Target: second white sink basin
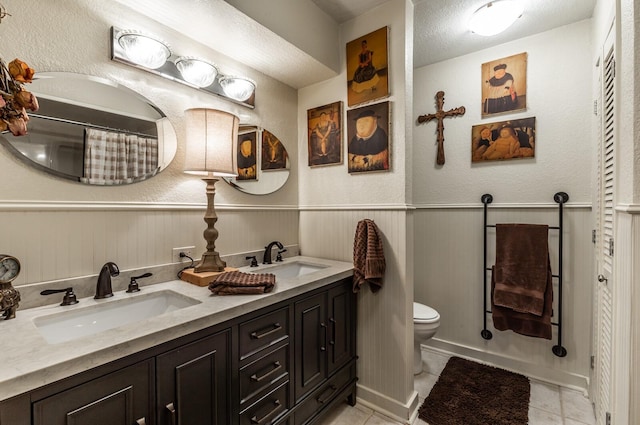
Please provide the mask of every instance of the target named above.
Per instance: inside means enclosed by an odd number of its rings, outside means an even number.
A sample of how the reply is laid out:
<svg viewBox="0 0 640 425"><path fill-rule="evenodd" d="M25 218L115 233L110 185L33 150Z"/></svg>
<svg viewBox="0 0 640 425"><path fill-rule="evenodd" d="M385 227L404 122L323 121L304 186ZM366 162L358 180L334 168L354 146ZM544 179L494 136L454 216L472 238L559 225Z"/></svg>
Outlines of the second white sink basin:
<svg viewBox="0 0 640 425"><path fill-rule="evenodd" d="M128 298L117 300L101 300L95 305L90 306L44 316L40 316L33 319L35 326L49 344L55 344L76 339L128 324L138 322L152 317L198 304L200 301L169 290L137 294Z"/></svg>
<svg viewBox="0 0 640 425"><path fill-rule="evenodd" d="M276 281L278 279L294 278L303 276L329 267L325 265L315 264L299 261L287 262L271 266L260 271L255 272L273 273L276 277Z"/></svg>

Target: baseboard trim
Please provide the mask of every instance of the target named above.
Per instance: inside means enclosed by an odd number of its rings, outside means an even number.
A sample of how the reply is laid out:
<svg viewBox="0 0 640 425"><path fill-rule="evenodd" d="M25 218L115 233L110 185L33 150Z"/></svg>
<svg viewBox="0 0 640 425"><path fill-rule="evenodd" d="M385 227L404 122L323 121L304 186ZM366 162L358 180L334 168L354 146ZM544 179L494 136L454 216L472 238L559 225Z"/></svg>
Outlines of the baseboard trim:
<svg viewBox="0 0 640 425"><path fill-rule="evenodd" d="M388 417L393 420L404 424L411 424L417 414L419 403L418 393L414 390L407 403L403 404L396 400L390 398L376 391L358 384L357 387L357 402L374 411Z"/></svg>
<svg viewBox="0 0 640 425"><path fill-rule="evenodd" d="M453 355L470 360L484 363L489 365L525 375L530 378L540 381L580 391L587 395L589 384L589 378L585 376L549 368L540 365L524 362L515 358L504 356L494 353L482 351L473 347L465 346L433 338L429 341L429 345L421 345L422 351L429 351L440 354Z"/></svg>

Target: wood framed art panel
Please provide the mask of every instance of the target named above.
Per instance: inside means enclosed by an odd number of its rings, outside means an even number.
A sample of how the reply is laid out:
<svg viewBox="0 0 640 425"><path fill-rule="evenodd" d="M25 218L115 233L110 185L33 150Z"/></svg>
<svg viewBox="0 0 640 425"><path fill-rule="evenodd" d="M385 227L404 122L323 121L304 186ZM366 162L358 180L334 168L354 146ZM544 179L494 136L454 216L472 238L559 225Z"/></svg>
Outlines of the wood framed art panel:
<svg viewBox="0 0 640 425"><path fill-rule="evenodd" d="M472 162L478 162L524 158L531 158L535 157L536 136L535 117L475 125L472 130L471 152Z"/></svg>
<svg viewBox="0 0 640 425"><path fill-rule="evenodd" d="M342 118L343 102L339 101L333 103L310 109L307 112L308 134L308 163L309 167L343 164L342 131Z"/></svg>
<svg viewBox="0 0 640 425"><path fill-rule="evenodd" d="M527 52L499 59L482 64L482 117L508 112L518 111L526 109L527 69Z"/></svg>
<svg viewBox="0 0 640 425"><path fill-rule="evenodd" d="M356 173L378 171L390 171L390 142L389 133L390 111L390 101L380 103L353 109L347 111L348 161L348 173Z"/></svg>
<svg viewBox="0 0 640 425"><path fill-rule="evenodd" d="M347 91L348 107L380 99L389 96L389 85L388 76L389 72L388 51L388 26L377 30L351 41L346 44L347 84Z"/></svg>
<svg viewBox="0 0 640 425"><path fill-rule="evenodd" d="M277 137L267 130L263 129L262 132L261 155L261 171L280 170L288 168L288 154L281 141Z"/></svg>
<svg viewBox="0 0 640 425"><path fill-rule="evenodd" d="M238 134L237 160L238 164L238 173L237 180L257 180L257 148L258 132L254 130Z"/></svg>

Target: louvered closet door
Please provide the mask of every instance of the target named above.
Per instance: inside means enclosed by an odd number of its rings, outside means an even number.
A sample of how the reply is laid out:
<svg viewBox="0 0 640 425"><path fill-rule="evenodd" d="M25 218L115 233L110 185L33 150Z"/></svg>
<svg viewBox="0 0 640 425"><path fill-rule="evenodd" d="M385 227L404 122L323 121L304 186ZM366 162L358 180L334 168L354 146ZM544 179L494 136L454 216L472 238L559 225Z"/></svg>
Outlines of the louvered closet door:
<svg viewBox="0 0 640 425"><path fill-rule="evenodd" d="M598 184L599 184L597 214L599 227L596 242L596 254L598 275L596 281L595 313L597 326L593 351L595 355L594 384L592 388L592 398L595 403L596 417L598 425L605 425L607 416L612 407L612 354L613 316L612 309L613 263L614 247L613 243L614 225L615 153L616 128L615 105L616 94L615 77L615 60L613 40L613 33L609 34L603 50L602 74L601 121Z"/></svg>

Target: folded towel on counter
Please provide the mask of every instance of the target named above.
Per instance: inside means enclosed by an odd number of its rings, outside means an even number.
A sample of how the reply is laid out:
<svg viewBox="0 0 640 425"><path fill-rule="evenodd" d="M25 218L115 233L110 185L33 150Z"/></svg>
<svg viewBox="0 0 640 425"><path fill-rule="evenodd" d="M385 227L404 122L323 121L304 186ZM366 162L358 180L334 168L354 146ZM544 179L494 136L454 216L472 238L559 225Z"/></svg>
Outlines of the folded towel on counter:
<svg viewBox="0 0 640 425"><path fill-rule="evenodd" d="M367 219L362 219L357 225L354 241L354 250L353 259L354 269L353 292L358 292L361 286L366 283L369 283L372 292L377 292L382 286L386 266L381 235L373 220Z"/></svg>
<svg viewBox="0 0 640 425"><path fill-rule="evenodd" d="M238 271L231 271L217 275L211 282L208 287L211 292L215 295L255 294L259 294L271 292L275 284L275 275L270 273L255 274L251 273L246 273Z"/></svg>
<svg viewBox="0 0 640 425"><path fill-rule="evenodd" d="M548 277L549 265L548 236L548 226L544 225L522 224L496 224L496 258L494 272L495 285L493 299L494 304L511 309L518 312L529 313L539 316L543 314L545 303L545 293L549 281Z"/></svg>
<svg viewBox="0 0 640 425"><path fill-rule="evenodd" d="M496 305L494 302L495 274L492 270L491 287L491 309L494 328L501 331L511 330L522 335L547 339L552 339L552 328L551 323L553 294L551 280L551 271L549 270L548 284L545 293L545 300L543 313L539 316L529 313L518 312L511 309Z"/></svg>

